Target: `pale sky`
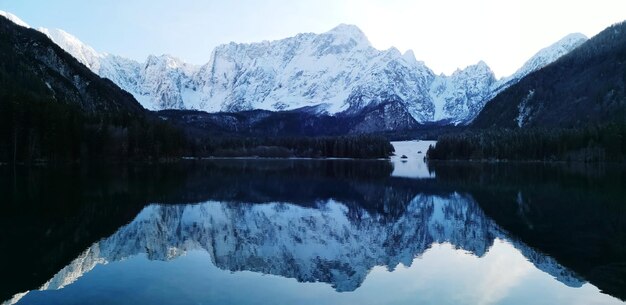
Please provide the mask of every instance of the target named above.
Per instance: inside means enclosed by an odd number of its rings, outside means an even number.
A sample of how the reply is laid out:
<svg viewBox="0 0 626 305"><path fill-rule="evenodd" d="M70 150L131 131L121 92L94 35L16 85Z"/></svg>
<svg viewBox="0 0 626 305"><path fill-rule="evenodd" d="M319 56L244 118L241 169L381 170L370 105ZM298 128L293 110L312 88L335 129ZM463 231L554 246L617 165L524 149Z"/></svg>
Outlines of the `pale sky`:
<svg viewBox="0 0 626 305"><path fill-rule="evenodd" d="M142 61L150 54L170 54L192 63L201 64L208 62L212 50L217 45L230 42L253 42L286 38L302 32L323 33L341 23L356 25L365 33L374 47L382 50L394 46L402 52L412 48L417 59L425 62L434 72L447 74L482 60L488 64L498 77L510 75L535 53L570 33L579 32L590 37L614 23L626 20L626 0L620 0L427 0L267 0L261 1L243 0L0 0L0 9L13 13L34 27L60 28L74 35L100 52L106 52Z"/></svg>

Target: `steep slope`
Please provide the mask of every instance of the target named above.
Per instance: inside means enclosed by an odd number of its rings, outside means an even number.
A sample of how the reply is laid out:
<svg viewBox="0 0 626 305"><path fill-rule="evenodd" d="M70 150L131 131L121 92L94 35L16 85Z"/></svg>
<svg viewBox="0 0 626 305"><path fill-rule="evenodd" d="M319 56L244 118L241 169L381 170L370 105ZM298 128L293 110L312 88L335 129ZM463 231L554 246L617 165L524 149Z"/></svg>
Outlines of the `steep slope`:
<svg viewBox="0 0 626 305"><path fill-rule="evenodd" d="M192 76L197 68L169 55L149 56L144 64L119 56L103 53L99 53L72 35L60 29L53 29L39 28L38 30L43 33L95 73L111 80L123 89L129 92L145 107L149 109L185 109L183 102L183 92L189 85Z"/></svg>
<svg viewBox="0 0 626 305"><path fill-rule="evenodd" d="M0 10L0 16L2 16L16 24L23 27L29 28L30 26L25 22L15 15L8 12L7 12Z"/></svg>
<svg viewBox="0 0 626 305"><path fill-rule="evenodd" d="M477 64L454 72L451 76L439 75L430 86L430 93L434 100L435 112L434 121L443 121L442 123L462 124L472 120L482 109L484 105L491 97L496 80L492 70L482 61Z"/></svg>
<svg viewBox="0 0 626 305"><path fill-rule="evenodd" d="M544 67L570 52L578 47L589 39L584 35L579 33L574 33L566 36L555 43L541 50L532 57L518 70L512 75L499 80L493 91L493 96L518 82L524 77L529 74Z"/></svg>
<svg viewBox="0 0 626 305"><path fill-rule="evenodd" d="M45 28L38 28L37 30L49 37L53 41L63 49L70 54L80 62L93 71L99 71L101 63L102 55L98 53L91 47L81 42L79 39L64 31L59 29L54 29L50 30Z"/></svg>
<svg viewBox="0 0 626 305"><path fill-rule="evenodd" d="M4 58L0 65L0 93L6 100L23 95L35 95L41 98L79 107L83 111L87 113L118 114L138 114L143 113L142 107L135 101L131 95L118 88L115 84L92 73L75 59L41 33L22 26L18 26L4 17L0 17L0 57Z"/></svg>
<svg viewBox="0 0 626 305"><path fill-rule="evenodd" d="M136 101L131 94L121 89L110 80L99 77L43 34L27 27L20 26L4 17L0 16L0 100L0 162L27 162L38 160L71 161L99 158L120 159L135 157L155 156L180 150L183 142L182 134L165 123L159 122ZM170 147L164 149L162 143Z"/></svg>
<svg viewBox="0 0 626 305"><path fill-rule="evenodd" d="M626 23L619 23L608 28L553 63L529 75L502 92L489 102L474 122L473 126L482 128L495 126L500 127L579 127L591 124L599 124L611 122L626 123L626 52Z"/></svg>

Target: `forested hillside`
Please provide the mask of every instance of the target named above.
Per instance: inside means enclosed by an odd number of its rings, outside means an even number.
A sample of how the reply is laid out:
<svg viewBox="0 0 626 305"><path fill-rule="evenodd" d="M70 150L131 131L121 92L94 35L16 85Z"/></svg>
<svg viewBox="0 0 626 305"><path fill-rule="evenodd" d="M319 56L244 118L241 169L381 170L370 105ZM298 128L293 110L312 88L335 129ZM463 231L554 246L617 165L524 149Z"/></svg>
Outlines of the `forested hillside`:
<svg viewBox="0 0 626 305"><path fill-rule="evenodd" d="M612 124L599 127L572 128L566 129L542 128L504 129L469 130L461 133L444 135L439 138L436 147L431 147L427 153L428 158L436 160L517 160L550 161L577 161L588 162L611 161L626 161L626 124Z"/></svg>
<svg viewBox="0 0 626 305"><path fill-rule="evenodd" d="M553 160L594 162L599 161L626 161L626 21L606 29L554 63L532 73L491 100L465 133L441 136L436 147L429 150L428 156L432 159L442 159Z"/></svg>
<svg viewBox="0 0 626 305"><path fill-rule="evenodd" d="M626 21L609 27L557 61L529 75L488 102L483 110L471 125L476 128L503 127L511 128L530 127L583 127L595 124L605 124L610 122L626 124Z"/></svg>
<svg viewBox="0 0 626 305"><path fill-rule="evenodd" d="M169 125L153 118L127 93L108 80L98 77L42 34L36 31L19 26L0 16L0 104L0 162L40 161L71 161L101 159L157 158L178 155L184 147L182 133Z"/></svg>

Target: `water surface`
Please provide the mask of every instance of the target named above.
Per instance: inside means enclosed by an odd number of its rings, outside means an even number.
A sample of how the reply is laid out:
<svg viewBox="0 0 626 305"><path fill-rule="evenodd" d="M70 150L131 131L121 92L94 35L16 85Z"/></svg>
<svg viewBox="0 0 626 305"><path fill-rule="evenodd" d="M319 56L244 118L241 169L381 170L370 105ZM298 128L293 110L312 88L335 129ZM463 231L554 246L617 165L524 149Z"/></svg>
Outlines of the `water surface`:
<svg viewBox="0 0 626 305"><path fill-rule="evenodd" d="M162 165L97 168L0 168L1 190L8 200L2 202L1 266L9 280L0 291L0 298L9 304L415 304L622 304L625 297L625 172L618 167L553 164L487 164L453 163L418 164L416 155L405 160L379 161L325 160L219 160ZM416 165L421 174L411 175Z"/></svg>

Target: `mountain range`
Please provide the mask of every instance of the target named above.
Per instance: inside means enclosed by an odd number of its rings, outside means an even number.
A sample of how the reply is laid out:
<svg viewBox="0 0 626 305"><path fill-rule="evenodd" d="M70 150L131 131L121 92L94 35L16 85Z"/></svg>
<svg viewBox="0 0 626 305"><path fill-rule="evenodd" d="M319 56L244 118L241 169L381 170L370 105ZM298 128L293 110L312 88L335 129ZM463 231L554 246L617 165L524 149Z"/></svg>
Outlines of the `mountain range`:
<svg viewBox="0 0 626 305"><path fill-rule="evenodd" d="M448 75L437 75L409 51L403 54L396 49L378 50L372 46L363 32L355 26L342 24L325 33L318 34L306 33L279 40L247 44L231 43L218 46L213 51L208 62L199 66L186 63L172 55L150 56L143 62L97 51L63 30L42 28L38 29L95 73L110 80L133 95L141 105L150 110L181 109L215 112L236 112L253 110L286 111L305 109L320 114L340 117L366 115L374 108L384 105L393 109L379 111L372 114L383 121L361 131L373 131L377 128L395 129L411 128L418 124L467 124L475 118L489 100L527 75L551 63L579 46L588 39L582 34L570 34L552 45L541 50L511 76L497 79L489 67L482 61ZM1 11L4 16L23 26L29 26L15 16ZM412 122L391 122L392 117L403 117Z"/></svg>

